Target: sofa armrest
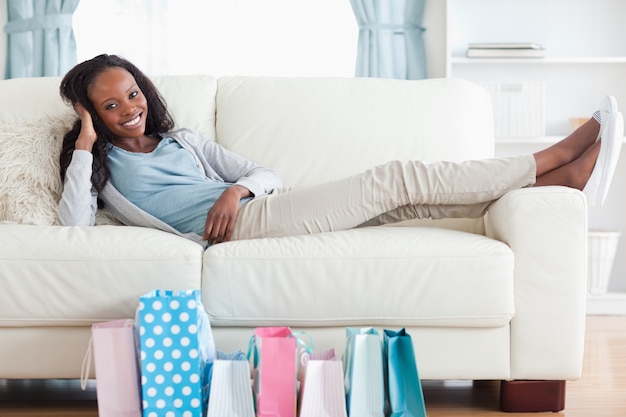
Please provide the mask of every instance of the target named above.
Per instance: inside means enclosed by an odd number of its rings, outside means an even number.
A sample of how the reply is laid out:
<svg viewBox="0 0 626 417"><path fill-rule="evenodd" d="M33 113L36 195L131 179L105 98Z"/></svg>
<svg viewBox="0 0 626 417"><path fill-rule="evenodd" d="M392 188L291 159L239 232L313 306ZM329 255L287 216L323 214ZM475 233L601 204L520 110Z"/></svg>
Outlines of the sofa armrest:
<svg viewBox="0 0 626 417"><path fill-rule="evenodd" d="M579 379L582 370L585 322L586 290L587 204L584 194L578 190L554 186L521 189L508 193L491 205L485 217L486 235L510 245L515 257L515 315L511 323L511 379Z"/></svg>

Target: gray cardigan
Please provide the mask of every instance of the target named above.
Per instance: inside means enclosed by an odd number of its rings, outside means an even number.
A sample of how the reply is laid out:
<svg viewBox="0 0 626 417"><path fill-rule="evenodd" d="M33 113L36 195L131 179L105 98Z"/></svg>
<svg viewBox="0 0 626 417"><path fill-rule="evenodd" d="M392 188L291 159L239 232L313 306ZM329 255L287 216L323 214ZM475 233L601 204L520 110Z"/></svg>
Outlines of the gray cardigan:
<svg viewBox="0 0 626 417"><path fill-rule="evenodd" d="M195 233L181 233L160 220L140 209L128 200L108 181L99 196L92 186L91 180L93 156L89 151L75 150L70 164L67 169L63 192L58 205L58 218L61 225L74 226L93 226L95 222L98 196L104 203L106 208L113 216L126 225L154 228L183 236L205 246L207 242ZM162 135L164 137L172 137L184 148L190 151L195 157L198 169L202 171L209 180L220 182L232 182L248 188L255 197L269 193L274 189L282 187L282 180L276 172L246 159L222 147L197 131L188 129L182 129Z"/></svg>

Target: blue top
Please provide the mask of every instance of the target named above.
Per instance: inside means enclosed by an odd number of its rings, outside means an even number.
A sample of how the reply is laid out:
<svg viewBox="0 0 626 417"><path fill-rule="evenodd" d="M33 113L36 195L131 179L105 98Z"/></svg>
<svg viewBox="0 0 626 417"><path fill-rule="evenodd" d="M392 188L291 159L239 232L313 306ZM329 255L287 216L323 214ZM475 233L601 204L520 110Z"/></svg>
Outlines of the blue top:
<svg viewBox="0 0 626 417"><path fill-rule="evenodd" d="M202 237L208 211L222 194L233 183L210 180L198 167L192 154L172 138L163 138L151 153L140 153L130 152L115 146L110 146L108 154L108 165L110 172L110 181L121 194L138 207L182 233L192 232ZM249 200L242 198L242 203Z"/></svg>
<svg viewBox="0 0 626 417"><path fill-rule="evenodd" d="M58 219L60 224L67 226L95 226L99 199L104 203L104 208L119 221L126 225L152 228L181 236L206 247L207 243L201 236L194 232L182 233L173 227L133 204L108 180L102 190L97 191L91 182L93 155L90 151L75 149L72 154L72 158L67 170L62 194L58 206ZM221 183L227 182L240 185L248 189L255 198L269 193L284 186L282 179L276 172L233 152L218 144L198 130L182 128L160 136L164 138L172 138L193 156L197 168L210 181Z"/></svg>

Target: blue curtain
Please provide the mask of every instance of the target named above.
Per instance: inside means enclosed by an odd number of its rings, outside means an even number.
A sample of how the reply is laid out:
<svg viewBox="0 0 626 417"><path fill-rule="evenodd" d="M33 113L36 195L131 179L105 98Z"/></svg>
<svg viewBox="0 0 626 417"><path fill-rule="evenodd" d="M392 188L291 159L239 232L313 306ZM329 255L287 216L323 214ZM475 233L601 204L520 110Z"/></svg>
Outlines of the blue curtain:
<svg viewBox="0 0 626 417"><path fill-rule="evenodd" d="M424 28L422 26L425 0L350 0L359 28L358 48L356 69L355 76L360 77L370 77L404 79L423 79L427 77L425 53L423 37Z"/></svg>
<svg viewBox="0 0 626 417"><path fill-rule="evenodd" d="M51 76L64 75L76 62L76 44L72 27L72 16L80 0L8 0L8 22L4 28L8 36L6 78Z"/></svg>

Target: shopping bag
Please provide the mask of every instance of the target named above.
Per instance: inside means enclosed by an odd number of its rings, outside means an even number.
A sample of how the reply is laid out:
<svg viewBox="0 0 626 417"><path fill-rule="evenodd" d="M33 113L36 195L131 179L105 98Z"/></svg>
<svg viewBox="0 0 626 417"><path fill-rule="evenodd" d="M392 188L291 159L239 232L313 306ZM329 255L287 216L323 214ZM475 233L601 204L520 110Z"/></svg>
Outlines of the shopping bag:
<svg viewBox="0 0 626 417"><path fill-rule="evenodd" d="M384 330L384 347L386 375L386 395L390 417L426 417L426 411L422 388L415 357L413 344L410 336L404 328L397 331Z"/></svg>
<svg viewBox="0 0 626 417"><path fill-rule="evenodd" d="M99 417L138 417L142 415L141 406L140 387L134 324L133 320L125 319L99 323L94 323L91 327L91 337L86 355L83 364L81 379L83 390L89 374L89 368L92 358L95 366L98 413Z"/></svg>
<svg viewBox="0 0 626 417"><path fill-rule="evenodd" d="M256 407L257 417L296 417L296 363L297 341L289 327L260 327L255 329L248 351L248 356L252 355L253 360L254 392Z"/></svg>
<svg viewBox="0 0 626 417"><path fill-rule="evenodd" d="M239 351L228 354L218 351L215 360L211 366L210 389L207 417L254 417L255 413L253 401L251 380L250 375L250 365L245 354Z"/></svg>
<svg viewBox="0 0 626 417"><path fill-rule="evenodd" d="M215 354L215 346L208 316L201 302L201 294L199 290L180 291L154 290L140 297L136 321L139 337L143 416L194 417L202 417L206 412L209 388L208 381L209 364L213 362Z"/></svg>
<svg viewBox="0 0 626 417"><path fill-rule="evenodd" d="M346 328L346 347L343 359L344 371L344 380L346 395L347 410L350 417L359 417L363 416L374 417L384 417L384 381L383 360L382 341L378 332L372 328Z"/></svg>
<svg viewBox="0 0 626 417"><path fill-rule="evenodd" d="M332 348L325 351L308 354L304 352L301 356L301 366L298 408L300 417L347 417L345 391L344 387L342 362L336 358L335 352Z"/></svg>

